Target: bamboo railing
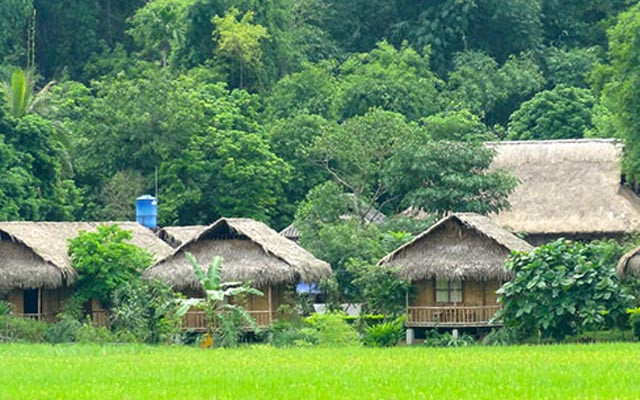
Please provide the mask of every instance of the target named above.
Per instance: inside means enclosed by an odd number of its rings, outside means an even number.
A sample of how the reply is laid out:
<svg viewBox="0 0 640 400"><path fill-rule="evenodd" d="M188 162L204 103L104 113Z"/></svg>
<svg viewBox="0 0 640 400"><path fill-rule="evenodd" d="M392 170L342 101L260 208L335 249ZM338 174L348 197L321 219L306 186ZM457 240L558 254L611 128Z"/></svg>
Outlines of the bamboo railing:
<svg viewBox="0 0 640 400"><path fill-rule="evenodd" d="M412 327L470 327L493 326L498 325L489 323L494 315L501 307L497 305L493 306L457 306L452 306L411 307L407 307L407 326Z"/></svg>

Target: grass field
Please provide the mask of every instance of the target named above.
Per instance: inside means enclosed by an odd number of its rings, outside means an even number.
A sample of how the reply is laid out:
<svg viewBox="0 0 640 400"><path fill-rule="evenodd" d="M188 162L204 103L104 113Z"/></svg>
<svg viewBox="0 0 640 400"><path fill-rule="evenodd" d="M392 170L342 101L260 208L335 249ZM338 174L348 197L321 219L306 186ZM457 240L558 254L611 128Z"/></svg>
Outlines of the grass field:
<svg viewBox="0 0 640 400"><path fill-rule="evenodd" d="M266 347L206 350L180 347L118 346L105 347L78 345L0 345L0 399L325 399L329 398L380 399L434 398L441 399L546 399L636 399L640 397L640 344L620 344L520 347L437 349L419 347L383 349L352 348L336 349L277 349Z"/></svg>

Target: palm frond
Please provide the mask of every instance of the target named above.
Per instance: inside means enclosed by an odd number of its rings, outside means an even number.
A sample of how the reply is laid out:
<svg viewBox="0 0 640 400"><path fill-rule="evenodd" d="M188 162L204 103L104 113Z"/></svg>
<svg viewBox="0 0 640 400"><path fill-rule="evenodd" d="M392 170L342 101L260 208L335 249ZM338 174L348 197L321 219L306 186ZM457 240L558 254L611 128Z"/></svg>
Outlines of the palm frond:
<svg viewBox="0 0 640 400"><path fill-rule="evenodd" d="M203 271L198 262L195 258L190 252L186 252L185 255L189 262L191 263L194 270L194 273L197 279L202 283L205 288L206 289L210 289L207 287L206 280L207 280Z"/></svg>
<svg viewBox="0 0 640 400"><path fill-rule="evenodd" d="M221 274L223 265L223 258L219 256L215 256L212 260L208 271L209 279L211 283L215 289L220 289Z"/></svg>

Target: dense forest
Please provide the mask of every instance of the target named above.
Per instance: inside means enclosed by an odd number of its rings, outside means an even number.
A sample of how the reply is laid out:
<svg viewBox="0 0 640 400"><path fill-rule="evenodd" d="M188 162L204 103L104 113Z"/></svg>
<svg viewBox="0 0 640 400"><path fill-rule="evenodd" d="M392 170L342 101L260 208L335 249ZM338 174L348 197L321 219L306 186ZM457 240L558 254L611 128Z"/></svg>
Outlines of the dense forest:
<svg viewBox="0 0 640 400"><path fill-rule="evenodd" d="M133 218L133 198L154 190L157 176L161 225L208 223L220 216L253 217L281 229L296 217L302 231L321 232L318 223L341 219L346 213L364 217L375 207L390 216L411 207L436 215L449 211L491 212L506 207L506 196L516 183L511 176L487 170L493 154L481 145L486 140L520 140L595 137L618 137L626 142L625 175L630 185L640 180L640 62L640 6L625 0L121 0L3 0L0 10L0 72L4 89L0 121L0 220L120 220ZM349 237L348 228L343 227L341 238Z"/></svg>

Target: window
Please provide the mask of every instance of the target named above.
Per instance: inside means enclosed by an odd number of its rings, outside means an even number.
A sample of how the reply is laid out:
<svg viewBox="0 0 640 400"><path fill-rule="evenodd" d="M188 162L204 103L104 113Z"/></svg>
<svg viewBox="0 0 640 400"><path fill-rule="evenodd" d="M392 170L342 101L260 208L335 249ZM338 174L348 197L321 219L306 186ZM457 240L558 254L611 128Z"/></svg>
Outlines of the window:
<svg viewBox="0 0 640 400"><path fill-rule="evenodd" d="M462 282L459 280L454 280L450 281L442 279L436 279L436 303L458 303L462 302Z"/></svg>

